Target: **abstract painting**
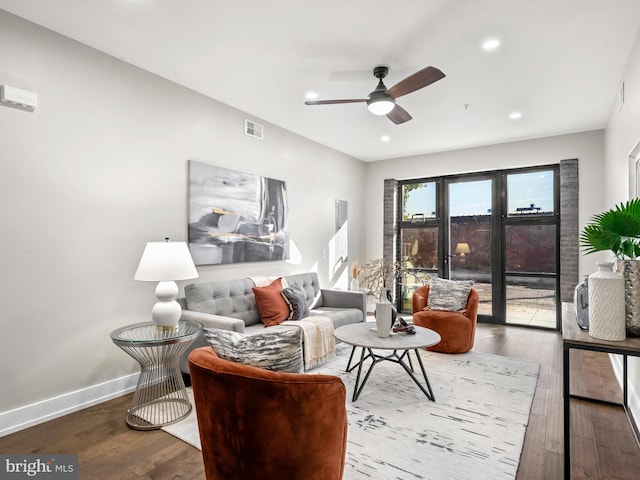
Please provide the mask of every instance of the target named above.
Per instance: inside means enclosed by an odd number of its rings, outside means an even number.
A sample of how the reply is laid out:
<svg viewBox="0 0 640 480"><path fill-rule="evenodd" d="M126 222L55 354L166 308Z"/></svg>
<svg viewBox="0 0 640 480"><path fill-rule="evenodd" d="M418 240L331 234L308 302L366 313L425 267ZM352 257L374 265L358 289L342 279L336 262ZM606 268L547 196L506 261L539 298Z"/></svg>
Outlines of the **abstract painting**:
<svg viewBox="0 0 640 480"><path fill-rule="evenodd" d="M283 260L289 259L289 238L287 226L288 204L286 182L212 165L189 159L188 164L188 241L191 254L196 265L228 264L232 263Z"/></svg>

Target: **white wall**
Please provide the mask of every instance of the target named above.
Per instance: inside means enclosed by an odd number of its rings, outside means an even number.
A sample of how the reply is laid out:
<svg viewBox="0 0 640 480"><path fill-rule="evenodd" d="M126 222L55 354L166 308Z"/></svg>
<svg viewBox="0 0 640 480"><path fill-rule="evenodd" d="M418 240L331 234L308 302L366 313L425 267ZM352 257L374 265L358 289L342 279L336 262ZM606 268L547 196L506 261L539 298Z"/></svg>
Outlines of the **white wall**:
<svg viewBox="0 0 640 480"><path fill-rule="evenodd" d="M0 434L109 397L133 386L137 365L110 342L108 332L119 326L147 320L153 300L153 285L132 280L144 243L169 236L176 240L186 237L186 162L189 157L289 182L291 237L301 260L199 268L201 280L236 278L252 274L283 274L317 269L324 285L347 288L346 274L335 279L323 251L328 252L334 227L334 199L349 201L349 247L351 258L365 261L382 255L382 181L386 178L400 179L554 163L567 158L580 159L580 227L595 212L626 197L626 155L640 138L640 65L640 48L637 43L625 76L626 103L622 113L613 108L604 142L602 130L365 164L265 122L265 140L259 141L242 134L243 119L250 116L87 47L0 11L0 83L38 92L40 105L34 114L0 106L0 200L3 206L0 260L2 303L0 346ZM595 261L582 257L581 275L593 272ZM606 142L606 169L602 166Z"/></svg>
<svg viewBox="0 0 640 480"><path fill-rule="evenodd" d="M624 82L624 105L620 111L618 99L612 99L612 107L605 132L605 169L604 173L605 195L605 200L602 210L606 210L621 202L626 201L629 197L629 155L640 140L640 32L639 34L620 82ZM630 403L635 419L640 421L640 360L633 358L629 359ZM617 357L614 361L618 375L621 376L622 368L621 358Z"/></svg>
<svg viewBox="0 0 640 480"><path fill-rule="evenodd" d="M618 98L612 99L612 107L605 132L605 201L604 208L608 209L620 202L625 201L629 198L629 154L640 141L640 35L639 35L620 83L624 83L624 105L620 111Z"/></svg>
<svg viewBox="0 0 640 480"><path fill-rule="evenodd" d="M579 133L444 152L376 162L367 164L366 197L367 209L366 236L366 250L367 258L378 258L382 256L383 234L382 228L383 180L387 178L406 179L523 167L558 163L562 160L577 158L579 162L579 225L581 229L591 216L600 210L603 202L602 178L603 174L603 130ZM594 259L580 256L580 275L587 275L596 270Z"/></svg>
<svg viewBox="0 0 640 480"><path fill-rule="evenodd" d="M0 201L3 207L0 264L3 313L0 340L0 436L43 416L42 420L130 388L137 372L136 363L111 343L109 332L119 326L150 319L154 285L132 279L145 243L168 236L177 241L186 238L186 165L189 158L288 181L290 205L290 232L297 261L253 263L199 268L200 280L239 278L252 274L281 274L318 270L322 285L347 288L347 274L334 278L322 250L328 251L334 231L334 199L349 201L349 247L352 258L363 257L364 163L257 119L266 128L263 142L243 134L243 113L0 10L0 83L38 92L39 106L34 114L0 106Z"/></svg>

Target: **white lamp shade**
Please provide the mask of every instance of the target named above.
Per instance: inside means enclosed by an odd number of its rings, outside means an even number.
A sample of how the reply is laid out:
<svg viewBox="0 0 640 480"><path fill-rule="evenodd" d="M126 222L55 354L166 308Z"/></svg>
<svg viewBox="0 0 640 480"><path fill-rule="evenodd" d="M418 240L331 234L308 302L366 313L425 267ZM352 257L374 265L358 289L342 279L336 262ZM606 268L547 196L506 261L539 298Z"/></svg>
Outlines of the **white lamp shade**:
<svg viewBox="0 0 640 480"><path fill-rule="evenodd" d="M134 280L145 281L154 281L183 280L197 278L198 274L186 242L177 242L163 241L161 242L148 242L143 253L136 272L134 276Z"/></svg>
<svg viewBox="0 0 640 480"><path fill-rule="evenodd" d="M466 254L470 253L470 248L468 243L458 243L455 249L455 253L460 254L463 256Z"/></svg>

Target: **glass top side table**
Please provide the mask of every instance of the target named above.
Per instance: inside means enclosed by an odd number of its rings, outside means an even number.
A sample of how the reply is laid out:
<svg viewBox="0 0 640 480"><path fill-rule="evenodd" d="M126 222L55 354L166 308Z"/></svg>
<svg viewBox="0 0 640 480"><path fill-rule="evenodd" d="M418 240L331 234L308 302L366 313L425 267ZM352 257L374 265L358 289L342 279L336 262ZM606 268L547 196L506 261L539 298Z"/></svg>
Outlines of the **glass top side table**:
<svg viewBox="0 0 640 480"><path fill-rule="evenodd" d="M140 364L141 370L131 407L126 414L126 422L131 428L139 430L153 430L178 421L187 416L192 410L179 367L180 357L201 332L203 327L200 323L192 321L183 321L174 329L164 329L151 322L135 324L116 329L110 335L113 342Z"/></svg>

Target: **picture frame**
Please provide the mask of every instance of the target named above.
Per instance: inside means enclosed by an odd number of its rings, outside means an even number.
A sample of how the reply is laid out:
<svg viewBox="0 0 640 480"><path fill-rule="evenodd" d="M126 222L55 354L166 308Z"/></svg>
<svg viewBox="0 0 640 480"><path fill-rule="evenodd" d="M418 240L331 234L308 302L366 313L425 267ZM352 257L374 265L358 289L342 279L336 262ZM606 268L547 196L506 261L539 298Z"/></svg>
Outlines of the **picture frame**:
<svg viewBox="0 0 640 480"><path fill-rule="evenodd" d="M195 265L209 265L265 261L289 260L290 240L288 230L288 198L286 182L271 178L226 168L194 160L188 160L188 244Z"/></svg>

